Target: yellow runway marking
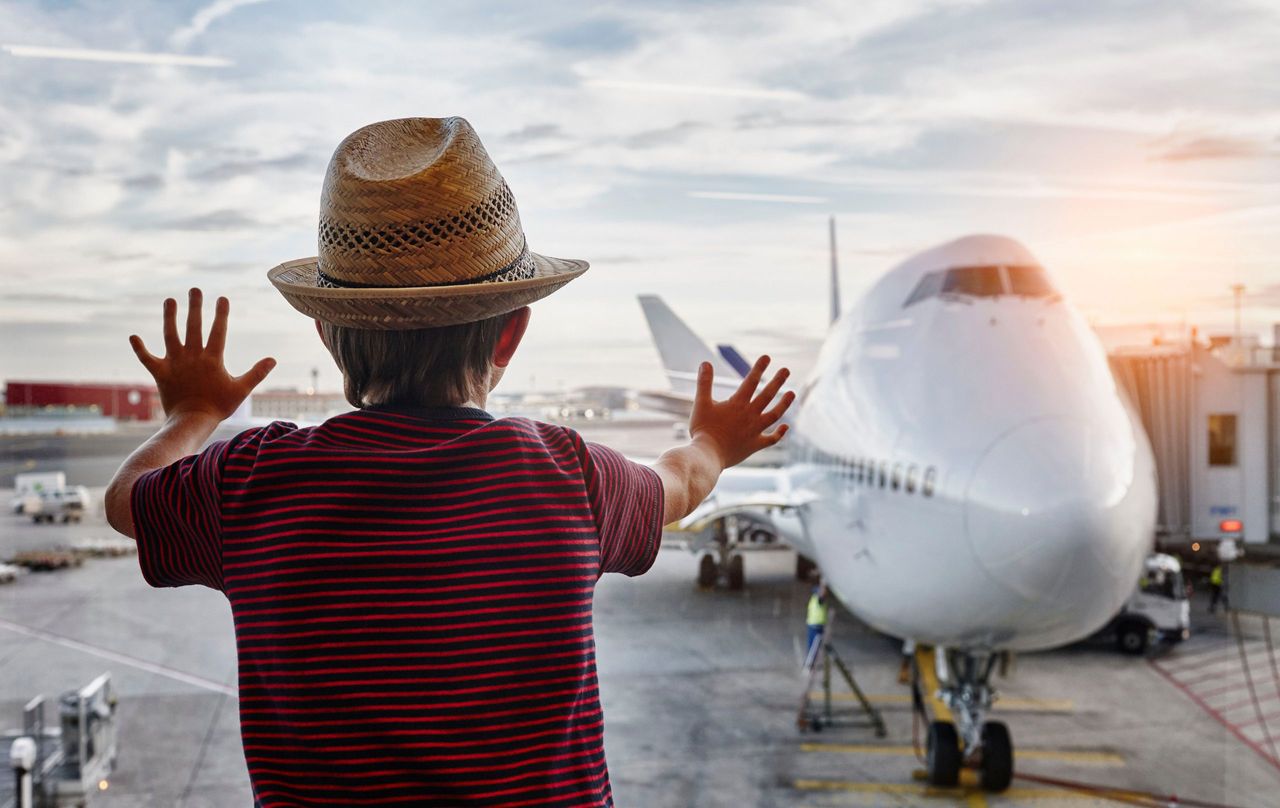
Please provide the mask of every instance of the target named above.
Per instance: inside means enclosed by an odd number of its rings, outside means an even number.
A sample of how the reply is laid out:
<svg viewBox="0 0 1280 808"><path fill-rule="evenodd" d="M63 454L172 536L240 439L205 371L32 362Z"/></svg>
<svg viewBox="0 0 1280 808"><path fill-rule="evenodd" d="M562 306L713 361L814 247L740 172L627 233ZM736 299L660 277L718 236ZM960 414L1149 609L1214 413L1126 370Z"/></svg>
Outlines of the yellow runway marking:
<svg viewBox="0 0 1280 808"><path fill-rule="evenodd" d="M945 788L913 784L860 782L833 780L798 779L793 782L795 789L805 791L849 792L914 796L938 798L945 797L965 800L969 806L987 806L986 793L963 787ZM1017 800L1098 800L1097 795L1046 788L1027 788L1013 787L997 795L1002 799Z"/></svg>
<svg viewBox="0 0 1280 808"><path fill-rule="evenodd" d="M1118 767L1126 765L1122 755L1110 752L1092 750L1016 749L1015 760L1038 760L1107 767ZM851 744L829 743L803 743L800 748L802 752L827 753L844 753L877 755L914 756L915 751L911 746L893 745Z"/></svg>
<svg viewBox="0 0 1280 808"><path fill-rule="evenodd" d="M1069 699L1043 699L1008 697L999 697L994 704L993 712L1031 712L1068 714L1074 712L1074 702ZM911 696L906 693L887 693L883 694L869 694L868 698L874 705L911 705ZM856 698L850 693L832 693L833 701L851 701ZM811 694L811 698L821 698L821 692L817 691Z"/></svg>

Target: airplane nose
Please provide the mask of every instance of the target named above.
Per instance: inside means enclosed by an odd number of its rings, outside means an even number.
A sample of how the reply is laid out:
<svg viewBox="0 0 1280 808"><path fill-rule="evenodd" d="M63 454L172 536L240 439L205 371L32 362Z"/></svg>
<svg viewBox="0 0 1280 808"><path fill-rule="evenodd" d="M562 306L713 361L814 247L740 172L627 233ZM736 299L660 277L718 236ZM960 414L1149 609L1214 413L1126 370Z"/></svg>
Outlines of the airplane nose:
<svg viewBox="0 0 1280 808"><path fill-rule="evenodd" d="M1087 610L1099 624L1111 616L1133 587L1151 540L1149 520L1153 504L1139 475L1133 433L1108 433L1082 419L1046 418L1027 422L995 440L977 464L967 492L965 508L966 531L975 557L999 585L1012 590L1026 602L1027 618L1034 621L1037 604L1045 611L1044 620L1068 610Z"/></svg>

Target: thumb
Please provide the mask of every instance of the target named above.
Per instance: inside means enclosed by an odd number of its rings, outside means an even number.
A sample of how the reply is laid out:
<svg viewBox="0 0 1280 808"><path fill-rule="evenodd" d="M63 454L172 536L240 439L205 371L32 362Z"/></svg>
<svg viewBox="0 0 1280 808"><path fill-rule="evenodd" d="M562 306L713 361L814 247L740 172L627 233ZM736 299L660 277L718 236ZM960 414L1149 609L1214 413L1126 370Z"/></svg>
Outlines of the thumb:
<svg viewBox="0 0 1280 808"><path fill-rule="evenodd" d="M275 367L277 363L275 359L268 357L259 361L248 371L236 379L236 381L246 386L250 391L261 383Z"/></svg>

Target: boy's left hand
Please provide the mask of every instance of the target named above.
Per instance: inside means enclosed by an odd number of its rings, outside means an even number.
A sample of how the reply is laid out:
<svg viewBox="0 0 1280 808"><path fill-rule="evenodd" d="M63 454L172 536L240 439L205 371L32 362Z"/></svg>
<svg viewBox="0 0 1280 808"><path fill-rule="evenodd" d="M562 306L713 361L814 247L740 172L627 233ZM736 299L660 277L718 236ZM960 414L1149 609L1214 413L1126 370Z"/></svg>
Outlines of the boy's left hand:
<svg viewBox="0 0 1280 808"><path fill-rule="evenodd" d="M189 413L207 414L222 420L230 416L276 365L274 358L263 358L242 376L232 377L222 364L230 302L224 297L218 298L207 344L202 344L202 292L196 287L190 291L185 341L180 341L176 323L177 302L172 298L164 300L164 328L165 354L162 359L149 353L138 335L130 336L129 341L137 357L155 379L163 408L168 416Z"/></svg>

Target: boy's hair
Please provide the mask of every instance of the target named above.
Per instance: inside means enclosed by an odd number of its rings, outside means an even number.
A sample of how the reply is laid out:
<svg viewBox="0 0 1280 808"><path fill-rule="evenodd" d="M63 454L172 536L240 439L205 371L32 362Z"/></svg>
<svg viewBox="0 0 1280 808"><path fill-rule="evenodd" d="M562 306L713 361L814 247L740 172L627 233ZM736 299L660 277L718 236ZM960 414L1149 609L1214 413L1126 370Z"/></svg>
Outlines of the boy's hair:
<svg viewBox="0 0 1280 808"><path fill-rule="evenodd" d="M489 319L456 325L413 330L366 330L321 323L324 340L344 378L344 393L347 400L356 408L381 405L422 406L458 405L473 399L486 380L486 374L502 329L509 315L503 314Z"/></svg>

